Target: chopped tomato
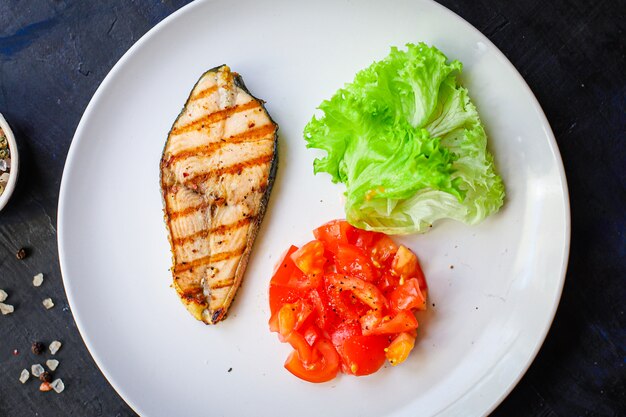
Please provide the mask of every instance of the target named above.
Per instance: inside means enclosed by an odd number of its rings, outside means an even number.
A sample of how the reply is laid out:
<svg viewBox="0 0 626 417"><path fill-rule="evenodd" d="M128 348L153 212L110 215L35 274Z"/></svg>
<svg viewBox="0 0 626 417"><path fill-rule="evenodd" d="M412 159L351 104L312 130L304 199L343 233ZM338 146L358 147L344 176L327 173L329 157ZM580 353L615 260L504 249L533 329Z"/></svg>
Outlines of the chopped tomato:
<svg viewBox="0 0 626 417"><path fill-rule="evenodd" d="M315 363L318 358L316 353L308 343L305 337L297 331L293 331L288 334L284 339L285 342L290 344L294 349L297 353L300 360L304 366L309 366Z"/></svg>
<svg viewBox="0 0 626 417"><path fill-rule="evenodd" d="M268 323L269 324L270 332L275 332L280 333L279 330L280 330L279 326L278 313L280 309L278 311L271 315L270 319ZM283 341L285 340L280 340Z"/></svg>
<svg viewBox="0 0 626 417"><path fill-rule="evenodd" d="M400 245L393 259L391 268L396 274L404 278L411 278L415 276L417 265L418 264L417 257L407 248L403 245Z"/></svg>
<svg viewBox="0 0 626 417"><path fill-rule="evenodd" d="M290 303L285 304L276 312L270 318L269 323L270 331L279 333L279 339L284 342L289 335L291 333L295 330L299 330L303 325L312 312L312 307L301 299L298 299L295 303L289 304Z"/></svg>
<svg viewBox="0 0 626 417"><path fill-rule="evenodd" d="M322 278L322 274L307 275L300 270L297 266L293 271L290 279L287 285L293 288L308 289L314 288L318 286Z"/></svg>
<svg viewBox="0 0 626 417"><path fill-rule="evenodd" d="M314 289L309 292L308 297L312 304L317 317L316 318L316 323L320 328L324 328L326 324L327 314L327 309L317 289Z"/></svg>
<svg viewBox="0 0 626 417"><path fill-rule="evenodd" d="M269 322L270 330L277 333L280 341L291 344L294 350L287 359L284 367L298 377L311 382L324 382L333 379L340 369L345 373L355 375L367 375L377 371L388 359L394 366L405 360L414 345L418 323L413 312L426 309L427 285L417 257L406 247L397 245L384 234L356 229L344 220L334 220L314 230L315 239L301 247L291 246L277 266L270 282L269 297L271 316Z"/></svg>
<svg viewBox="0 0 626 417"><path fill-rule="evenodd" d="M295 330L299 330L312 311L312 309L310 305L301 299L292 304L286 304L278 311L278 318L279 332L284 336Z"/></svg>
<svg viewBox="0 0 626 417"><path fill-rule="evenodd" d="M424 298L427 298L428 288L425 276L422 270L420 264L418 259L415 272L415 277L418 281L419 285L419 287L424 296Z"/></svg>
<svg viewBox="0 0 626 417"><path fill-rule="evenodd" d="M398 247L392 239L385 235L382 235L376 240L370 250L371 256L372 261L375 266L379 268L383 267L387 261L393 258L398 250Z"/></svg>
<svg viewBox="0 0 626 417"><path fill-rule="evenodd" d="M331 252L335 252L336 246L338 244L349 244L352 237L356 229L344 220L333 220L319 227L313 231L315 238L324 242L327 247Z"/></svg>
<svg viewBox="0 0 626 417"><path fill-rule="evenodd" d="M345 340L346 340L354 336L361 334L360 329L358 322L342 322L338 324L331 334L331 340L339 352Z"/></svg>
<svg viewBox="0 0 626 417"><path fill-rule="evenodd" d="M372 329L376 328L383 320L382 314L374 310L370 310L365 314L361 316L359 320L363 334L371 333Z"/></svg>
<svg viewBox="0 0 626 417"><path fill-rule="evenodd" d="M308 344L312 346L315 342L320 336L320 332L318 330L316 325L310 325L303 331L303 335Z"/></svg>
<svg viewBox="0 0 626 417"><path fill-rule="evenodd" d="M278 263L273 277L270 282L270 289L269 294L271 315L274 315L284 303L292 303L306 296L306 290L318 286L322 278L321 274L316 277L308 277L296 266L291 257L298 249L296 246L292 246L286 253L283 259Z"/></svg>
<svg viewBox="0 0 626 417"><path fill-rule="evenodd" d="M298 351L293 351L289 356L285 364L285 368L294 375L304 380L315 383L327 382L335 378L339 369L339 357L332 344L326 339L319 339L313 346L313 350L318 352L318 356L322 356L317 361L309 365L305 365L299 356Z"/></svg>
<svg viewBox="0 0 626 417"><path fill-rule="evenodd" d="M398 250L392 262L392 269L394 273L401 277L401 282L409 278L417 278L419 285L419 287L425 298L426 298L428 287L417 256L412 251L401 245Z"/></svg>
<svg viewBox="0 0 626 417"><path fill-rule="evenodd" d="M401 363L405 361L411 351L414 347L415 341L415 335L408 333L400 333L391 343L385 350L386 356L392 366L396 366Z"/></svg>
<svg viewBox="0 0 626 417"><path fill-rule="evenodd" d="M385 350L389 344L388 336L374 336L358 335L349 338L344 341L342 348L342 360L346 363L347 373L359 376L366 375L376 372L384 363L386 359Z"/></svg>
<svg viewBox="0 0 626 417"><path fill-rule="evenodd" d="M385 294L389 294L392 291L397 288L400 282L400 278L386 271L379 279L377 283L378 288Z"/></svg>
<svg viewBox="0 0 626 417"><path fill-rule="evenodd" d="M389 301L391 309L397 311L411 309L426 310L426 297L423 295L417 278L412 278L399 285L389 296Z"/></svg>
<svg viewBox="0 0 626 417"><path fill-rule="evenodd" d="M330 335L331 336L331 340L339 355L341 359L342 357L341 363L342 371L345 373L350 373L350 370L344 358L343 349L345 341L353 337L361 334L359 325L357 321L343 321L338 324Z"/></svg>
<svg viewBox="0 0 626 417"><path fill-rule="evenodd" d="M276 265L271 281L271 285L287 285L295 268L295 264L291 258L291 254L292 254L298 250L298 247L292 245L286 252L280 262Z"/></svg>
<svg viewBox="0 0 626 417"><path fill-rule="evenodd" d="M355 246L364 250L371 247L374 242L382 235L379 233L368 231L358 229L354 228L356 237L354 244Z"/></svg>
<svg viewBox="0 0 626 417"><path fill-rule="evenodd" d="M374 281L375 277L375 273L373 265L370 262L368 258L362 250L352 245L338 244L335 261L337 272L350 275L357 278L370 282Z"/></svg>
<svg viewBox="0 0 626 417"><path fill-rule="evenodd" d="M270 308L272 316L281 308L283 304L295 302L302 297L304 293L289 283L293 283L293 276L297 269L294 262L291 258L291 254L297 251L297 247L292 245L286 252L282 259L276 266L270 284Z"/></svg>
<svg viewBox="0 0 626 417"><path fill-rule="evenodd" d="M310 277L320 277L324 272L323 268L326 261L324 257L324 246L322 242L318 240L313 240L294 252L290 256L296 266L305 274Z"/></svg>
<svg viewBox="0 0 626 417"><path fill-rule="evenodd" d="M418 327L418 323L412 312L406 310L402 310L392 318L387 319L386 321L384 317L379 323L372 327L365 327L362 329L364 335L370 335L393 334L414 330Z"/></svg>
<svg viewBox="0 0 626 417"><path fill-rule="evenodd" d="M357 306L350 302L356 300L355 296L353 300L347 292L343 294L343 290L335 286L334 284L327 281L327 293L331 310L343 321L348 321L355 322L359 320L359 312Z"/></svg>
<svg viewBox="0 0 626 417"><path fill-rule="evenodd" d="M380 290L373 283L366 282L361 279L345 275L335 274L327 274L327 279L330 284L340 291L350 291L360 300L374 310L382 311L383 307L386 307L387 302Z"/></svg>
<svg viewBox="0 0 626 417"><path fill-rule="evenodd" d="M296 301L301 298L306 296L306 292L302 289L276 285L270 285L269 297L270 303L270 309L272 316L286 303L292 303Z"/></svg>

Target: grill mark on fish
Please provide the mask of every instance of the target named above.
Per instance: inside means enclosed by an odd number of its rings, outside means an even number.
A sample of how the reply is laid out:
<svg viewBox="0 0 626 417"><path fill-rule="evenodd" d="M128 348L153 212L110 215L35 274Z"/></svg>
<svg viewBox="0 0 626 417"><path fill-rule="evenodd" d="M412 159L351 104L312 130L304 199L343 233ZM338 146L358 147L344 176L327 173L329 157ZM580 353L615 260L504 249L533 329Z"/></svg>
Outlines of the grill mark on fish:
<svg viewBox="0 0 626 417"><path fill-rule="evenodd" d="M226 313L226 310L223 308L219 308L213 312L211 318L212 322L214 323L224 318Z"/></svg>
<svg viewBox="0 0 626 417"><path fill-rule="evenodd" d="M194 268L208 264L223 261L235 257L242 255L246 249L245 245L240 248L233 251L222 252L199 258L189 262L183 262L179 264L174 267L174 273L178 273L188 271Z"/></svg>
<svg viewBox="0 0 626 417"><path fill-rule="evenodd" d="M274 154L268 154L224 167L208 171L208 172L189 178L184 184L193 188L197 188L198 183L204 182L213 177L221 177L227 174L234 174L253 167L268 163L274 159Z"/></svg>
<svg viewBox="0 0 626 417"><path fill-rule="evenodd" d="M169 156L167 163L168 166L177 161L191 157L205 157L211 155L221 148L227 145L236 144L247 142L251 142L262 139L275 132L275 126L268 124L257 128L248 130L247 130L235 135L230 136L227 140L214 142L204 145L184 150Z"/></svg>
<svg viewBox="0 0 626 417"><path fill-rule="evenodd" d="M236 230L240 228L249 224L254 218L254 216L249 217L245 217L235 222L229 224L223 225L209 229L200 230L195 233L185 236L173 239L173 243L177 245L182 245L201 237L207 237L211 234L217 234L222 235L230 231Z"/></svg>
<svg viewBox="0 0 626 417"><path fill-rule="evenodd" d="M200 204L199 205L187 207L187 208L176 211L169 213L169 217L170 221L186 216L193 213L197 211L203 211L208 208L211 204L210 202L204 202Z"/></svg>
<svg viewBox="0 0 626 417"><path fill-rule="evenodd" d="M194 287L181 292L180 296L188 301L197 303L198 304L207 304L204 295L204 291L202 287Z"/></svg>
<svg viewBox="0 0 626 417"><path fill-rule="evenodd" d="M185 125L172 129L171 136L177 135L194 130L202 129L209 125L225 120L232 115L249 109L260 108L260 103L255 100L252 100L248 102L237 106L228 108L211 113Z"/></svg>
<svg viewBox="0 0 626 417"><path fill-rule="evenodd" d="M191 97L190 102L192 102L206 97L212 94L216 91L217 91L217 85L212 85L214 86L209 87L204 90L201 91L195 95Z"/></svg>
<svg viewBox="0 0 626 417"><path fill-rule="evenodd" d="M197 205L184 208L177 211L173 211L165 214L169 217L170 221L175 220L181 217L184 217L191 214L195 214L195 212L201 212L205 210L210 207L214 209L214 208L221 207L228 204L227 203L224 197L217 196L213 196L212 200L204 201ZM170 188L170 192L176 192L172 190L180 186L175 185ZM190 190L197 192L197 190L194 190L192 186Z"/></svg>
<svg viewBox="0 0 626 417"><path fill-rule="evenodd" d="M229 278L229 279L217 281L217 282L208 286L212 290L228 287L233 285L235 281L234 278Z"/></svg>
<svg viewBox="0 0 626 417"><path fill-rule="evenodd" d="M235 222L229 224L223 225L213 228L209 230L210 233L219 234L224 234L224 233L238 229L248 224L255 219L254 215L249 217L245 217Z"/></svg>
<svg viewBox="0 0 626 417"><path fill-rule="evenodd" d="M173 239L172 240L173 244L178 245L183 245L193 241L199 238L207 238L211 231L204 229L189 235Z"/></svg>

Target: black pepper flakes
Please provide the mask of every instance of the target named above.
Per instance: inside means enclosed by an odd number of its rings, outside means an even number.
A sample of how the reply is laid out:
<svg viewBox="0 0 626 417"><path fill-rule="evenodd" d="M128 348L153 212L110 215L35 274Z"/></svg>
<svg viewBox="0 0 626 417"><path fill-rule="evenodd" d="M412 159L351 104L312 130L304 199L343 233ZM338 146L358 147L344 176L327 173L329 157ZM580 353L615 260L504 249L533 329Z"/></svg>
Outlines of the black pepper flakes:
<svg viewBox="0 0 626 417"><path fill-rule="evenodd" d="M16 256L16 257L18 260L22 260L26 258L27 256L27 252L25 248L21 248L17 251Z"/></svg>
<svg viewBox="0 0 626 417"><path fill-rule="evenodd" d="M41 342L33 342L31 347L31 351L36 355L39 355L46 351L46 346Z"/></svg>
<svg viewBox="0 0 626 417"><path fill-rule="evenodd" d="M233 368L232 367L228 369L228 372L232 372Z"/></svg>
<svg viewBox="0 0 626 417"><path fill-rule="evenodd" d="M40 374L39 379L40 381L50 383L53 381L53 377L50 371L45 371L44 372Z"/></svg>

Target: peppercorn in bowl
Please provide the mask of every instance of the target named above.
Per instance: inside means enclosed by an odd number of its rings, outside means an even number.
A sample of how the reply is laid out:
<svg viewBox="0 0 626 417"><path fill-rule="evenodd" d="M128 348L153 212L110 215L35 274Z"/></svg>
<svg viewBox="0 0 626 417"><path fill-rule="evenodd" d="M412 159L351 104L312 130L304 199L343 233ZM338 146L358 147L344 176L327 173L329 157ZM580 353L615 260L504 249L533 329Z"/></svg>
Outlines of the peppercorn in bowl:
<svg viewBox="0 0 626 417"><path fill-rule="evenodd" d="M11 129L4 117L0 113L0 211L4 208L13 193L17 180L19 165L19 157L15 138Z"/></svg>

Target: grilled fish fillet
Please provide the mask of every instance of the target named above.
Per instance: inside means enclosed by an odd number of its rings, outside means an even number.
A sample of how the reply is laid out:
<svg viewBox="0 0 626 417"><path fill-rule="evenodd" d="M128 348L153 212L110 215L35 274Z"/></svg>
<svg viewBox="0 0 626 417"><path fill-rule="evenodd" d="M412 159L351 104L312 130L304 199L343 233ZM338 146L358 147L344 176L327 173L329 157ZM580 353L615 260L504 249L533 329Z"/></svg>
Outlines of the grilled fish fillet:
<svg viewBox="0 0 626 417"><path fill-rule="evenodd" d="M209 324L214 324L224 319L241 283L251 250L267 205L277 166L277 126L266 111L261 100L255 98L247 90L240 76L224 65L207 71L197 82L169 134L160 164L164 212L173 258L173 286L184 305L195 318Z"/></svg>

